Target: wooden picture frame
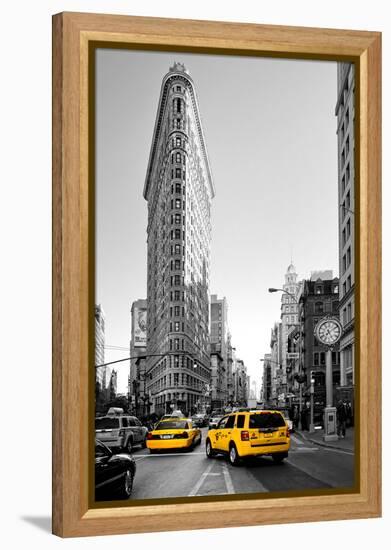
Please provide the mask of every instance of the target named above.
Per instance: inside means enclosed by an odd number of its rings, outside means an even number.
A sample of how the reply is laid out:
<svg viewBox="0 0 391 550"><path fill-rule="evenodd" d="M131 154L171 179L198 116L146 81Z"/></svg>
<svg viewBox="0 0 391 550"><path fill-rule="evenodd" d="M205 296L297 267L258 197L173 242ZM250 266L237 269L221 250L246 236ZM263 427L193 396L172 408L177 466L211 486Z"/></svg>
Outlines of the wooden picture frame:
<svg viewBox="0 0 391 550"><path fill-rule="evenodd" d="M376 32L290 27L75 13L63 13L53 16L53 533L63 537L192 529L377 517L381 514L381 233L381 34ZM123 46L141 49L158 49L290 58L344 60L356 63L356 98L359 115L356 122L356 176L358 228L360 237L356 254L357 346L359 386L359 435L356 439L360 482L352 493L302 496L273 496L266 498L241 498L219 502L216 515L216 502L192 502L97 508L90 505L89 419L93 411L90 368L92 324L88 314L92 301L93 275L89 261L89 235L94 222L94 213L88 208L94 167L89 160L89 135L94 123L90 114L88 96L92 52L97 45L115 47Z"/></svg>

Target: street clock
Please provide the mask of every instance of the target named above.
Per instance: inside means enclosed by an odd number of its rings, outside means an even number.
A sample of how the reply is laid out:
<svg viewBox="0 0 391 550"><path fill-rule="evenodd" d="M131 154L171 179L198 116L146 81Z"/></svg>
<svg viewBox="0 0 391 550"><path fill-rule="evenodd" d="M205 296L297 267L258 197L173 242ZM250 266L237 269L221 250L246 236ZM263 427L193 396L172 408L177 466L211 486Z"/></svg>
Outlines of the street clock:
<svg viewBox="0 0 391 550"><path fill-rule="evenodd" d="M331 347L338 343L342 335L342 325L337 317L327 316L319 320L315 328L314 333L319 342L326 346Z"/></svg>

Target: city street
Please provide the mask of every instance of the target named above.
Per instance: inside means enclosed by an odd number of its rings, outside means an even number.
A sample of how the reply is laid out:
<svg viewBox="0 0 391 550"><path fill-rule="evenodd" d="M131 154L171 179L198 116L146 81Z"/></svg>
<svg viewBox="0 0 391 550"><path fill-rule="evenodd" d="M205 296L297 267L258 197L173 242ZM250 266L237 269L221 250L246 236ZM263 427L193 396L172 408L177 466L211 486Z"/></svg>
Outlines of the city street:
<svg viewBox="0 0 391 550"><path fill-rule="evenodd" d="M237 494L271 492L294 490L346 487L352 486L354 473L354 455L349 451L323 447L304 440L298 434L292 434L290 456L283 464L275 464L270 457L259 458L244 462L240 467L232 467L223 455L209 460L205 454L205 444L207 429L204 427L202 443L192 453L168 452L164 454L150 454L148 449L134 449L137 470L131 499L139 499L192 496L205 496L223 494Z"/></svg>

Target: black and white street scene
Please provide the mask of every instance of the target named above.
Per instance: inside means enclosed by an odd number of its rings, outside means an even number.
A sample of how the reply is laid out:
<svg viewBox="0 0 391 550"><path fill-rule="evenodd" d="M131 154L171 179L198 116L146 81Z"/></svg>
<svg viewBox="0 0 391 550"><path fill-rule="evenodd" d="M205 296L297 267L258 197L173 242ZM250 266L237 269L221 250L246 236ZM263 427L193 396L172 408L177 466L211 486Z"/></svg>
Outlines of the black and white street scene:
<svg viewBox="0 0 391 550"><path fill-rule="evenodd" d="M122 501L227 495L351 490L357 482L355 460L355 378L354 288L355 276L354 109L355 67L348 63L182 53L100 49L96 53L95 310L95 498L100 501Z"/></svg>

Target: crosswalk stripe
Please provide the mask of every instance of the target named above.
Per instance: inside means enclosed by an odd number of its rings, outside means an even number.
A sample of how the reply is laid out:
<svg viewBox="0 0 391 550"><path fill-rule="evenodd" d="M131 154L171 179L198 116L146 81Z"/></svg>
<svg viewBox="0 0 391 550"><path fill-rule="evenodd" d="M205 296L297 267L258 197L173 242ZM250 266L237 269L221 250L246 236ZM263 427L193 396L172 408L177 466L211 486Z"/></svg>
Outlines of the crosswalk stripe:
<svg viewBox="0 0 391 550"><path fill-rule="evenodd" d="M299 438L295 435L292 434L290 439L294 441L296 445L301 446L303 446L305 443Z"/></svg>

